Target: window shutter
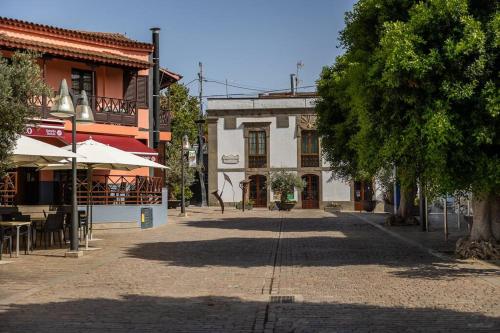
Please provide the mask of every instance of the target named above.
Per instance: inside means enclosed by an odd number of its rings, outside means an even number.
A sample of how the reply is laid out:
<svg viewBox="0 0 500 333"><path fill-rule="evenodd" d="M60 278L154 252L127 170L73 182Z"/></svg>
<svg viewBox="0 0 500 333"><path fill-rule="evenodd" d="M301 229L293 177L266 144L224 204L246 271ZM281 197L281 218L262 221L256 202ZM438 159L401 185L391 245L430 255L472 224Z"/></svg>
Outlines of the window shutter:
<svg viewBox="0 0 500 333"><path fill-rule="evenodd" d="M148 106L148 76L138 76L137 79L137 104L139 108L147 108Z"/></svg>
<svg viewBox="0 0 500 333"><path fill-rule="evenodd" d="M133 73L128 72L124 72L124 99L126 100L135 101L136 99L136 75Z"/></svg>

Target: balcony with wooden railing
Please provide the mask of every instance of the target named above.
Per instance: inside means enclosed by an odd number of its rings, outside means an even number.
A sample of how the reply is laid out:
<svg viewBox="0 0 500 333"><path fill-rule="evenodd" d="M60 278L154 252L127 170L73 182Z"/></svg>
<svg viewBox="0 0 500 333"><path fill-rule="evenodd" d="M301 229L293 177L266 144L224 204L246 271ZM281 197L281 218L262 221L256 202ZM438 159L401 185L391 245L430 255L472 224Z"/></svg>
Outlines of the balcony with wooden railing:
<svg viewBox="0 0 500 333"><path fill-rule="evenodd" d="M103 175L101 176L93 176L91 192L88 192L88 180L84 177L77 178L77 199L79 205L85 205L89 204L96 205L139 205L162 204L162 177L157 177L118 175ZM5 177L0 179L0 206L14 206L18 204L16 200L18 192L17 172L8 172ZM64 193L61 202L69 202L70 198L64 198Z"/></svg>
<svg viewBox="0 0 500 333"><path fill-rule="evenodd" d="M301 154L301 167L319 167L320 165L320 161L319 154Z"/></svg>
<svg viewBox="0 0 500 333"><path fill-rule="evenodd" d="M153 204L162 204L162 177L135 176L113 175L105 175L103 176L93 176L92 181L92 186L89 193L88 182L86 178L79 178L77 184L77 198L79 206L88 204L97 205L130 205Z"/></svg>
<svg viewBox="0 0 500 333"><path fill-rule="evenodd" d="M16 202L17 188L17 172L7 172L3 178L0 178L0 206L14 206Z"/></svg>
<svg viewBox="0 0 500 333"><path fill-rule="evenodd" d="M110 97L96 96L88 96L89 102L94 114L95 122L103 124L112 124L128 126L138 126L138 110L137 101L114 98ZM41 118L50 118L50 109L54 102L55 97L49 96L34 96L29 102L31 106L35 107L39 110Z"/></svg>
<svg viewBox="0 0 500 333"><path fill-rule="evenodd" d="M249 155L248 158L248 167L251 168L266 168L267 166L267 159L266 155Z"/></svg>

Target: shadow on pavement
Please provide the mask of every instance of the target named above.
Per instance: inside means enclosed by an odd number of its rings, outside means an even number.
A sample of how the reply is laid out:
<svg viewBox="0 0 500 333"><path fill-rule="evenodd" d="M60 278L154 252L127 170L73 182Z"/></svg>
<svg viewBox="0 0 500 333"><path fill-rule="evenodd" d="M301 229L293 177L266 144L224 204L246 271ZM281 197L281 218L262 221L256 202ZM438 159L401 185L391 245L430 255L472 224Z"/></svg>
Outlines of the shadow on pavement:
<svg viewBox="0 0 500 333"><path fill-rule="evenodd" d="M281 240L280 251L290 254L278 263L282 266L317 267L331 267L365 265L381 265L402 270L389 272L397 276L409 278L426 278L433 279L485 275L500 275L500 270L492 269L465 269L455 266L453 261L444 261L401 243L379 237L370 239L370 235L357 233L344 238L324 237L312 237L286 238ZM276 247L276 238L221 238L220 239L188 241L146 243L142 243L128 249L126 253L129 257L162 262L171 266L196 267L214 266L247 268L252 267L272 266L274 257L273 251Z"/></svg>
<svg viewBox="0 0 500 333"><path fill-rule="evenodd" d="M341 231L346 228L372 228L364 222L361 222L353 215L342 213L337 216L332 216L311 218L297 217L291 212L285 212L283 216L284 224L284 229L288 232L316 232ZM277 216L275 217L243 217L221 218L214 220L190 221L181 223L190 227L215 229L232 230L255 231L268 231L273 232L278 231L281 218ZM384 214L379 216L382 221L384 218Z"/></svg>
<svg viewBox="0 0 500 333"><path fill-rule="evenodd" d="M461 312L448 309L387 307L358 304L316 303L270 304L267 308L268 302L249 301L234 297L202 297L184 298L126 295L119 299L91 298L38 304L12 305L0 312L0 332L7 332L199 332L262 332L265 328L275 332L330 332L334 331L387 332L415 331L426 332L443 331L497 332L500 328L500 319L470 312Z"/></svg>

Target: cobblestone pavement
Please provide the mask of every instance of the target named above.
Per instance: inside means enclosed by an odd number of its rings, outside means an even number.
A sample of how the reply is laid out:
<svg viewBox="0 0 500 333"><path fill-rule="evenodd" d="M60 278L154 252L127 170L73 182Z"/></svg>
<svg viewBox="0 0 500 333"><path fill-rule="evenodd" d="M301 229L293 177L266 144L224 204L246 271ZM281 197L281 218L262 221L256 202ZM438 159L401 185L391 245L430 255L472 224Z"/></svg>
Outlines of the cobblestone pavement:
<svg viewBox="0 0 500 333"><path fill-rule="evenodd" d="M219 211L195 209L187 218L171 218L168 225L151 230L100 231L96 236L103 239L92 243L103 250L89 252L81 259L63 259L64 249L38 250L28 256L23 255L0 267L0 332L332 332L443 331L498 332L500 328L500 286L498 269L473 262L462 262L436 257L421 249L389 235L364 220L382 223L383 216L374 214L341 214L337 216L320 211L295 210L287 213L254 210L243 213L228 209L222 218Z"/></svg>

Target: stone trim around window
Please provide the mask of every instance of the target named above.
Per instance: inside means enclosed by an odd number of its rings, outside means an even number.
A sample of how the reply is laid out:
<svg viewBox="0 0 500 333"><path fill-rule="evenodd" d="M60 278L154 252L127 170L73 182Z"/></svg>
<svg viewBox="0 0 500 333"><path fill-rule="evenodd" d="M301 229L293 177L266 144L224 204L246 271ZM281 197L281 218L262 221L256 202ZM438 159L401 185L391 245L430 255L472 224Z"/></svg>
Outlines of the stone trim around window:
<svg viewBox="0 0 500 333"><path fill-rule="evenodd" d="M302 131L317 130L316 123L317 117L314 115L305 114L307 115L301 115L297 116L296 121L297 126L296 127L297 152L297 168L300 170L307 170L311 171L316 170L320 170L323 168L322 149L322 144L321 140L318 135L319 166L320 167L302 167Z"/></svg>
<svg viewBox="0 0 500 333"><path fill-rule="evenodd" d="M269 171L270 167L270 126L271 122L243 122L244 129L243 133L244 139L244 151L245 165L245 169L250 170L258 170ZM249 144L249 131L264 131L266 134L266 168L249 168L249 160L248 156L249 150L248 146Z"/></svg>

